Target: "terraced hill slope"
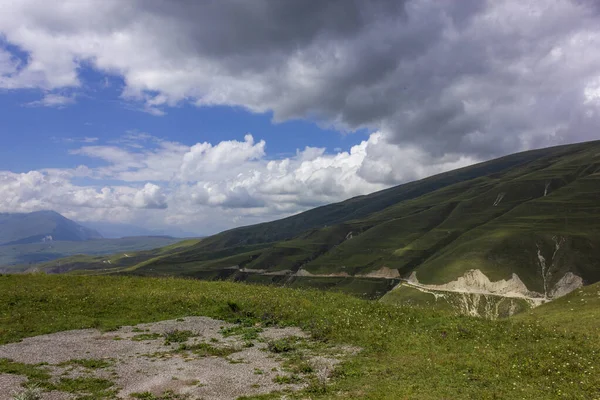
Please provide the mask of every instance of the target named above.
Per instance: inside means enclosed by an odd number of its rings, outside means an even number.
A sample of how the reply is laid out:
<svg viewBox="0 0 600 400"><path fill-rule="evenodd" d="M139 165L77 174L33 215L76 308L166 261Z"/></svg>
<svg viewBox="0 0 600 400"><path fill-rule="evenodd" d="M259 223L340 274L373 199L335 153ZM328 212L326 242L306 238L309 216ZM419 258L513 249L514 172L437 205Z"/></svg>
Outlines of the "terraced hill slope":
<svg viewBox="0 0 600 400"><path fill-rule="evenodd" d="M112 259L112 268L103 272L143 275L175 275L209 279L226 279L297 286L314 286L338 289L374 297L380 296L405 280L394 292L408 291L397 298L406 298L408 294L445 291L524 299L526 304L535 305L564 294L582 285L600 281L600 142L596 141L524 152L438 175L339 203L317 208L282 220L230 230L175 250L139 253L134 259ZM103 268L100 262L61 261L61 271L80 269L97 272ZM43 267L51 271L57 266L50 264Z"/></svg>

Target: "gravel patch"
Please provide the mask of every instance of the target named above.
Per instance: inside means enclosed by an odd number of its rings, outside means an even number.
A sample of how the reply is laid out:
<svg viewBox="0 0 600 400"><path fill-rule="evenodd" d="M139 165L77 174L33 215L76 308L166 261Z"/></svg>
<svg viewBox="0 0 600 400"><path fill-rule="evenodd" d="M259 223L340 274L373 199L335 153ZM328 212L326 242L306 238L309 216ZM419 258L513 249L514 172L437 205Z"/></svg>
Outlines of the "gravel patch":
<svg viewBox="0 0 600 400"><path fill-rule="evenodd" d="M10 399L13 392L19 390L22 383L26 381L26 378L18 375L2 374L0 372L0 399L3 399L3 394L6 394L8 396L7 399Z"/></svg>
<svg viewBox="0 0 600 400"><path fill-rule="evenodd" d="M131 398L129 394L149 392L157 396L169 391L177 394L188 395L190 399L234 399L243 395L257 395L277 391L298 390L308 385L310 380L326 381L334 367L349 352L340 347L321 355L310 349L310 338L299 328L256 328L254 338L244 337L244 330L225 338L221 330L237 326L225 322L204 317L188 317L184 319L164 321L120 328L116 331L103 333L94 329L68 331L28 338L20 342L0 346L0 357L26 364L48 363L44 368L51 374L53 383L62 378L90 377L107 379L113 382L119 398ZM314 371L305 374L293 372L286 363L286 354L275 354L268 350L268 341L287 339L304 343L305 347L299 346L293 353L312 365ZM17 375L0 374L0 400L12 400L11 392L20 390L25 378ZM44 393L44 400L66 400L74 397L63 393ZM276 377L293 376L291 383L275 383ZM170 343L165 341L165 337L175 338Z"/></svg>
<svg viewBox="0 0 600 400"><path fill-rule="evenodd" d="M308 338L308 335L299 328L295 327L287 327L282 329L267 329L262 333L262 337L268 340L275 340L290 337Z"/></svg>
<svg viewBox="0 0 600 400"><path fill-rule="evenodd" d="M46 393L43 393L42 398L44 400L74 400L75 398L73 395L66 393L54 391Z"/></svg>

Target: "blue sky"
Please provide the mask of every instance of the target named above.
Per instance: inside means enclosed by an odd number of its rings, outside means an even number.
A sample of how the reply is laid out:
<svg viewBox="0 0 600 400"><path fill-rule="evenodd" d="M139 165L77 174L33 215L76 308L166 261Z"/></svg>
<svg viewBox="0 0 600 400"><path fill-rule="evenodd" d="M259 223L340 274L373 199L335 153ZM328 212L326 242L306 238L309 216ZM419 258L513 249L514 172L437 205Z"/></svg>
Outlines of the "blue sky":
<svg viewBox="0 0 600 400"><path fill-rule="evenodd" d="M297 120L273 123L271 112L256 114L239 107L218 106L210 107L200 107L184 104L166 110L164 116L156 116L143 111L135 104L129 104L120 98L123 85L122 80L86 68L80 72L81 80L86 82L85 88L76 94L76 101L72 104L56 107L30 106L32 102L39 101L42 95L39 90L9 91L0 92L0 107L3 116L2 129L7 134L0 149L1 168L19 172L48 168L74 168L79 165L98 166L101 162L80 156L69 154L69 150L79 148L85 138L97 138L97 143L109 143L118 139L128 132L144 132L154 136L190 145L200 142L218 143L223 140L242 139L246 133L251 133L258 139L264 139L267 143L268 153L274 157L291 156L306 146L326 148L329 153L341 149L347 150L369 137L365 132L343 133L320 127L315 123L307 120Z"/></svg>
<svg viewBox="0 0 600 400"><path fill-rule="evenodd" d="M26 212L50 208L78 221L131 224L167 232L213 233L224 229L284 217L320 205L343 200L518 151L595 139L600 121L600 8L592 1L557 0L552 2L492 1L373 0L280 1L270 0L202 2L147 0L130 0L125 8L121 0L71 0L56 2L41 0L0 0L0 212Z"/></svg>

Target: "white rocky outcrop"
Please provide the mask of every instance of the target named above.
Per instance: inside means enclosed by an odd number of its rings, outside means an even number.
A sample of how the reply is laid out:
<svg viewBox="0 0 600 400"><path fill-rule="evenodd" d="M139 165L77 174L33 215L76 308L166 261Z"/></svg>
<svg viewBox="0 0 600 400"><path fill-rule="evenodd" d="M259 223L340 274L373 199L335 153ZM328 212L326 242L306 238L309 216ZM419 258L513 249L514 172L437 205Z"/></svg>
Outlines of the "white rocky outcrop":
<svg viewBox="0 0 600 400"><path fill-rule="evenodd" d="M501 280L493 282L483 273L478 269L467 270L462 277L448 283L439 285L425 285L419 283L416 276L416 272L413 271L408 280L408 283L414 286L419 286L431 290L437 290L458 292L467 293L492 294L510 297L536 297L537 293L529 291L518 275L513 273L511 278L507 280Z"/></svg>
<svg viewBox="0 0 600 400"><path fill-rule="evenodd" d="M500 280L492 282L485 274L478 269L472 269L464 273L464 275L453 281L441 285L425 284L419 283L415 270L407 280L406 284L420 290L430 293L433 291L444 292L450 292L466 294L475 294L500 296L510 298L521 298L527 300L532 306L536 306L555 298L563 296L584 285L582 278L569 271L556 283L547 295L528 290L517 274L513 273L511 278L507 280Z"/></svg>
<svg viewBox="0 0 600 400"><path fill-rule="evenodd" d="M555 285L549 294L551 298L556 298L561 297L583 286L583 279L576 275L571 272L567 272Z"/></svg>

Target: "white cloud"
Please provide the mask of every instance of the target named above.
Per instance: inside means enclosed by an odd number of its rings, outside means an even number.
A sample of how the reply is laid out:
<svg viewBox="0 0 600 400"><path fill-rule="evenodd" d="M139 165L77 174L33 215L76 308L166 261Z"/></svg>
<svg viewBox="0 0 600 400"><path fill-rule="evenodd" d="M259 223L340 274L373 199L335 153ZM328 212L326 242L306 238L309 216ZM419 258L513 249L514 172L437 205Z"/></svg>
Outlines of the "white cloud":
<svg viewBox="0 0 600 400"><path fill-rule="evenodd" d="M2 82L3 77L7 75L12 74L18 69L19 63L13 56L9 51L0 48L0 82ZM1 83L0 86L1 88Z"/></svg>
<svg viewBox="0 0 600 400"><path fill-rule="evenodd" d="M112 164L116 164L125 169L144 166L139 160L140 156L139 154L131 153L124 149L114 146L86 146L70 151L70 154L83 155L104 160Z"/></svg>
<svg viewBox="0 0 600 400"><path fill-rule="evenodd" d="M85 144L95 143L101 140L97 137L60 137L62 138L53 137L52 140L68 143L87 143Z"/></svg>
<svg viewBox="0 0 600 400"><path fill-rule="evenodd" d="M194 2L129 1L125 7L121 0L82 0L55 2L40 0L0 0L0 30L7 42L27 53L27 60L21 61L0 49L0 88L38 88L50 90L83 86L77 70L84 64L124 79L123 97L139 103L138 108L159 115L168 107L183 102L204 105L240 106L255 112L273 112L276 121L305 117L342 130L365 129L382 132L390 142L419 147L430 153L460 152L469 156L488 157L533 147L595 138L598 120L597 82L600 65L600 26L597 7L593 1L560 0L545 2L459 0L455 1L414 0L391 2L383 0L309 2L260 0L248 3L226 1L201 4Z"/></svg>
<svg viewBox="0 0 600 400"><path fill-rule="evenodd" d="M186 229L202 228L202 234L236 225L246 224L290 215L313 207L386 188L391 185L425 177L429 175L473 163L478 160L459 155L449 155L436 159L417 148L388 144L380 133L373 133L369 138L345 152L327 154L323 148L306 147L291 158L267 159L265 149L267 144L262 140L256 142L250 133L242 141L230 140L213 144L205 142L190 146L161 140L151 136L124 137L119 146L84 146L71 153L101 159L107 164L96 168L82 166L73 170L51 169L20 174L0 171L0 192L9 194L0 200L0 211L29 211L49 208L75 216L81 220L114 217L107 214L110 209L118 209L117 215L124 220L147 219L156 224L176 223L184 225ZM120 186L81 186L72 182L82 177L92 179L122 181ZM146 143L146 147L131 146L131 139L136 143ZM164 210L151 216L147 213L149 209Z"/></svg>
<svg viewBox="0 0 600 400"><path fill-rule="evenodd" d="M124 186L102 187L78 186L71 183L71 179L76 176L78 171L46 170L48 171L31 171L27 173L14 173L6 171L0 171L0 192L4 194L0 198L0 212L29 212L44 209L52 209L60 211L71 210L77 210L81 216L85 216L87 209L162 209L167 207L165 194L159 186L149 183L140 188Z"/></svg>
<svg viewBox="0 0 600 400"><path fill-rule="evenodd" d="M42 209L53 209L79 220L105 219L119 221L137 221L144 225L179 224L198 233L209 233L230 227L283 217L317 206L365 194L397 184L472 163L478 160L458 155L436 159L416 148L406 148L386 142L380 133L376 133L346 152L327 154L323 148L307 147L288 158L268 159L265 152L266 144L264 140L257 141L248 133L243 141L229 140L213 144L205 142L190 146L161 140L152 136L125 136L114 145L82 146L71 153L104 160L105 165L95 168L81 166L75 169L49 169L20 174L0 170L0 212L27 212ZM104 180L121 181L120 185L93 185L95 179L100 183ZM92 179L92 184L76 184L81 178ZM146 147L131 146L144 142Z"/></svg>
<svg viewBox="0 0 600 400"><path fill-rule="evenodd" d="M208 179L208 176L223 169L234 171L241 173L246 162L259 159L265 156L265 141L261 141L255 144L253 136L248 133L244 138L244 142L234 141L223 141L214 146L206 142L197 144L191 147L184 156L181 164L179 178L189 181L197 181L203 179Z"/></svg>
<svg viewBox="0 0 600 400"><path fill-rule="evenodd" d="M130 201L131 207L141 209L162 209L167 208L166 196L160 186L150 183L146 183L142 189L137 191L133 192L133 196Z"/></svg>
<svg viewBox="0 0 600 400"><path fill-rule="evenodd" d="M61 108L67 105L75 103L75 96L66 96L58 94L51 93L47 93L41 100L33 101L25 104L26 106L35 107L48 107Z"/></svg>

